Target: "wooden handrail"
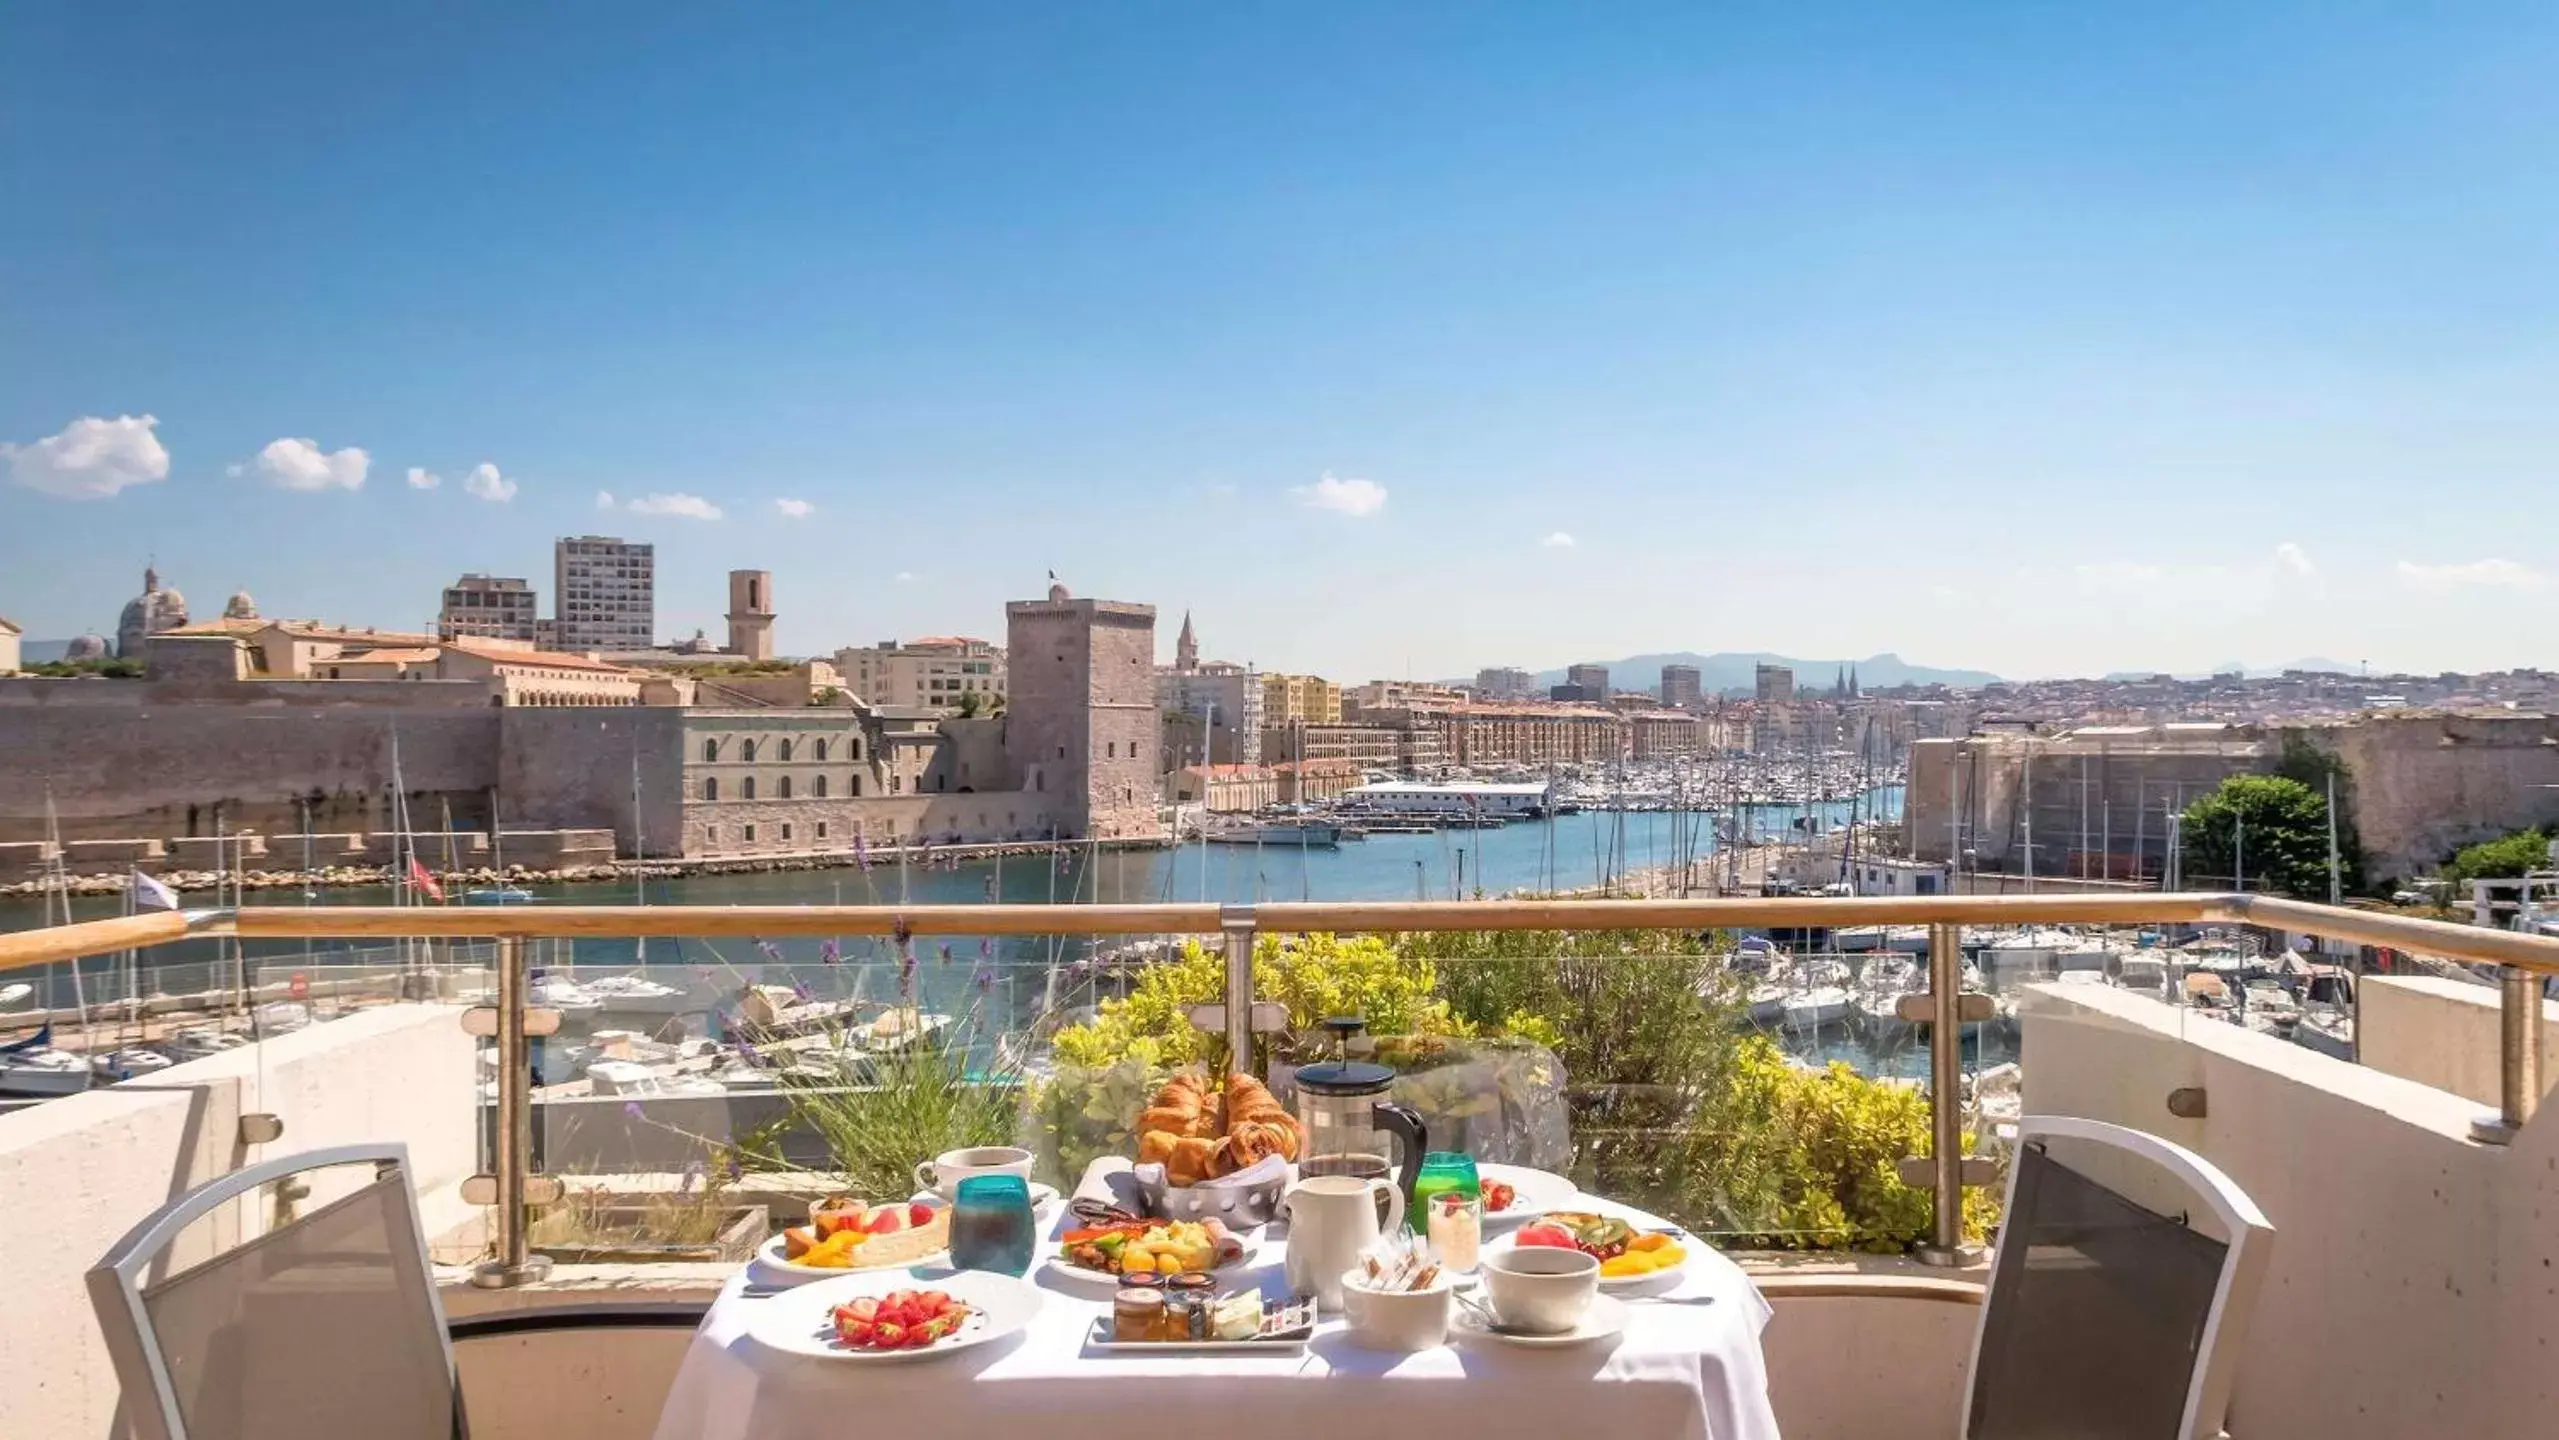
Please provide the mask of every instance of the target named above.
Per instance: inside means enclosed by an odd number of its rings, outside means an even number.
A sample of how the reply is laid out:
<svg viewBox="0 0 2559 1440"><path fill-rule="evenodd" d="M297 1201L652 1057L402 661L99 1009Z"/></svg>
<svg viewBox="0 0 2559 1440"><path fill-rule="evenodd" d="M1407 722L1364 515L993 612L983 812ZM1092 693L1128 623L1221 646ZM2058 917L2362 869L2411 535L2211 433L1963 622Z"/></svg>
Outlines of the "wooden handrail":
<svg viewBox="0 0 2559 1440"><path fill-rule="evenodd" d="M870 935L1191 935L1217 933L1224 918L1249 916L1254 930L1266 933L1675 929L1912 924L1998 925L2053 924L2249 923L2473 963L2509 964L2540 973L2559 973L2559 939L2259 896L2184 893L1998 895L1994 896L1730 898L1663 900L1501 900L1465 902L1080 905L644 906L262 907L137 916L0 935L0 972L207 934L286 939L417 937L627 938L677 936L769 938Z"/></svg>
<svg viewBox="0 0 2559 1440"><path fill-rule="evenodd" d="M218 912L151 912L46 928L0 933L0 972L136 948L152 946L184 938L205 923L201 918Z"/></svg>

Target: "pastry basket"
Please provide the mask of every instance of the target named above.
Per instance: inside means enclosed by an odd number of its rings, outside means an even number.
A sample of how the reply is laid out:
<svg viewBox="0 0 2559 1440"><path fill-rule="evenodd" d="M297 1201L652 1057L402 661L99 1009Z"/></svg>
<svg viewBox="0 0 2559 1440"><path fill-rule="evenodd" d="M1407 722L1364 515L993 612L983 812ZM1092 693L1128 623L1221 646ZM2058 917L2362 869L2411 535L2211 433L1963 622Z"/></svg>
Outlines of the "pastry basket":
<svg viewBox="0 0 2559 1440"><path fill-rule="evenodd" d="M1140 1178L1134 1182L1148 1216L1176 1221L1197 1222L1216 1217L1230 1229L1238 1231L1266 1224L1276 1218L1280 1203L1294 1176L1294 1167L1289 1167L1271 1180L1241 1185L1210 1184L1184 1187Z"/></svg>

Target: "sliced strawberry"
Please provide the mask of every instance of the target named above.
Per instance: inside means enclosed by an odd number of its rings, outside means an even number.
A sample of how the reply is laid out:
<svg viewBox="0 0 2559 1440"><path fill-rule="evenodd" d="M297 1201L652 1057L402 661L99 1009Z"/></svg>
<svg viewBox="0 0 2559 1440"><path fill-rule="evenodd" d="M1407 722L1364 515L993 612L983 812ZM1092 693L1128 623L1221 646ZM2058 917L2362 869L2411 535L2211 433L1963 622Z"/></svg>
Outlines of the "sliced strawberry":
<svg viewBox="0 0 2559 1440"><path fill-rule="evenodd" d="M908 1209L908 1219L911 1228L924 1228L930 1225L934 1217L934 1212L932 1208L920 1202L910 1202Z"/></svg>
<svg viewBox="0 0 2559 1440"><path fill-rule="evenodd" d="M880 1309L880 1302L876 1297L858 1297L844 1306L838 1308L838 1315L850 1314L855 1318L867 1323L875 1323Z"/></svg>
<svg viewBox="0 0 2559 1440"><path fill-rule="evenodd" d="M917 1297L917 1304L927 1316L938 1316L952 1307L953 1303L952 1298L945 1292L932 1290L923 1292Z"/></svg>
<svg viewBox="0 0 2559 1440"><path fill-rule="evenodd" d="M896 1349L904 1346L908 1332L905 1326L884 1321L877 1326L873 1335L874 1344L881 1349Z"/></svg>
<svg viewBox="0 0 2559 1440"><path fill-rule="evenodd" d="M911 1228L910 1205L885 1204L875 1208L863 1218L860 1228L869 1234L891 1233Z"/></svg>

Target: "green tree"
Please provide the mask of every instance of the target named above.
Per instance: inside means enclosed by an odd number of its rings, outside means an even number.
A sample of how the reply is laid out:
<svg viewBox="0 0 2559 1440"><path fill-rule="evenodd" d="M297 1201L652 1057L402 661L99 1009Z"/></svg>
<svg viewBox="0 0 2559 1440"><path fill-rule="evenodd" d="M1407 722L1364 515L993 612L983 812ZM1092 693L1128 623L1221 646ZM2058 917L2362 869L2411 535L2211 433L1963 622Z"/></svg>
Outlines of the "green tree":
<svg viewBox="0 0 2559 1440"><path fill-rule="evenodd" d="M977 718L984 710L984 697L980 692L968 691L961 694L957 708L959 718Z"/></svg>
<svg viewBox="0 0 2559 1440"><path fill-rule="evenodd" d="M2456 900L2466 898L2468 882L2474 879L2520 877L2528 871L2550 868L2548 846L2553 834L2539 829L2525 829L2495 840L2462 848L2445 867L2444 877L2453 882Z"/></svg>
<svg viewBox="0 0 2559 1440"><path fill-rule="evenodd" d="M2186 808L2180 825L2181 873L2194 882L2219 883L2238 877L2250 887L2324 901L2328 892L2328 811L2324 795L2288 776L2233 776ZM2344 892L2358 892L2362 886L2359 859L2340 837L2341 882Z"/></svg>

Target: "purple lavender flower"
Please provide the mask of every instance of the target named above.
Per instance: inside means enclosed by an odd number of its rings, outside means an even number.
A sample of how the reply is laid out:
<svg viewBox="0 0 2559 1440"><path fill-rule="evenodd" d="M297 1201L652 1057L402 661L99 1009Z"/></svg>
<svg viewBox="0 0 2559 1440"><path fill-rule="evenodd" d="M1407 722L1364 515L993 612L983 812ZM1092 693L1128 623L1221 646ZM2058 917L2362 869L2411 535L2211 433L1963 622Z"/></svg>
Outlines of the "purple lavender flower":
<svg viewBox="0 0 2559 1440"><path fill-rule="evenodd" d="M835 937L827 937L821 941L819 953L823 964L834 965L841 963L841 944Z"/></svg>

